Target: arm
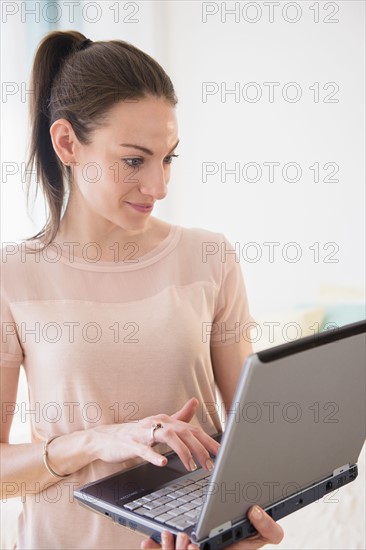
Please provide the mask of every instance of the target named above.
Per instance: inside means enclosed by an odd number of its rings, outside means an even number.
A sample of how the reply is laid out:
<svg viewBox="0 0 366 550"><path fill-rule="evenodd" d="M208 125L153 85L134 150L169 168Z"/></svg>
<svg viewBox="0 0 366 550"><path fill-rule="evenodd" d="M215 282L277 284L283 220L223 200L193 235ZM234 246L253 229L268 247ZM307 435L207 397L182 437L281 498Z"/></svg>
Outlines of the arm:
<svg viewBox="0 0 366 550"><path fill-rule="evenodd" d="M190 399L181 409L171 416L162 414L144 418L137 423L133 422L121 424L100 425L89 429L76 431L62 435L53 441L48 448L48 460L52 468L59 474L67 474L75 472L97 459L110 463L118 463L133 458L139 457L159 466L166 465L166 458L153 450L151 436L151 423L161 420L165 428L156 432L155 441L168 444L179 455L187 470L191 471L190 461L193 453L204 468L208 469L206 462L210 457L208 451L216 455L220 445L210 437L201 429L188 423L195 413L198 403L196 399ZM26 491L38 493L59 480L48 472L43 462L43 443L9 444L9 436L15 408L19 373L19 368L4 368L0 369L1 379L1 403L2 409L0 451L1 455L1 494L3 500L24 495Z"/></svg>
<svg viewBox="0 0 366 550"><path fill-rule="evenodd" d="M20 368L1 367L1 385L0 389L2 413L0 442L1 464L1 497L5 500L10 497L22 496L27 490L37 493L43 490L46 485L54 484L58 480L48 472L43 463L43 443L9 444L9 436L14 414ZM91 432L86 430L65 435L52 442L49 448L49 462L56 471L61 474L77 471L95 459L92 451Z"/></svg>
<svg viewBox="0 0 366 550"><path fill-rule="evenodd" d="M240 342L221 346L211 346L211 357L216 383L220 392L225 409L226 415L231 406L244 362L246 357L253 353L251 342L241 337Z"/></svg>

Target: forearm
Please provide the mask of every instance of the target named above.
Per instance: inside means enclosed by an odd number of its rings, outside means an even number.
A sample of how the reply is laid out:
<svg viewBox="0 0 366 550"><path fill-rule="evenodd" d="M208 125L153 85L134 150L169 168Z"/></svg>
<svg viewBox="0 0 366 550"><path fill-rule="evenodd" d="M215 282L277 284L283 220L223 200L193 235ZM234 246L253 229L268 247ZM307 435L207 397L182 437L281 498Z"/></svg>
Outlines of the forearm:
<svg viewBox="0 0 366 550"><path fill-rule="evenodd" d="M41 492L44 488L61 480L48 472L43 461L43 454L44 442L38 443L14 444L0 443L1 463L1 497L4 501L9 498L23 496L32 492L37 493ZM92 462L96 459L94 440L91 429L63 435L52 441L48 447L48 462L54 471L61 475L74 473Z"/></svg>
<svg viewBox="0 0 366 550"><path fill-rule="evenodd" d="M168 459L151 447L158 442L167 445L178 454L188 471L192 471L191 459L193 453L201 465L208 470L211 468L210 452L216 455L219 449L219 444L198 427L189 424L198 406L198 400L190 398L183 407L171 416L162 414L146 417L136 422L100 425L87 429L60 436L50 442L48 446L48 465L56 473L62 475L72 474L96 460L116 464L132 459L140 458L161 467L166 465ZM43 461L44 442L14 445L3 442L0 446L2 468L1 473L1 490L3 499L19 496L23 496L25 492L39 493L49 486L61 480L48 471ZM151 434L152 424L160 420L166 429L159 431L159 439ZM66 477L62 483L68 482Z"/></svg>

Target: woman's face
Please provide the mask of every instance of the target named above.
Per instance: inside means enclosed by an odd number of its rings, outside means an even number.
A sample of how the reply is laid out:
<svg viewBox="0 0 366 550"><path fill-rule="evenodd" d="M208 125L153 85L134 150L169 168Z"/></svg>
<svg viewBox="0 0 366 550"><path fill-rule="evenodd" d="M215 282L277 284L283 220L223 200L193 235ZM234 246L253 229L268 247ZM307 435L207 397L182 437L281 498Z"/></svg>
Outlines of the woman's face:
<svg viewBox="0 0 366 550"><path fill-rule="evenodd" d="M178 141L175 109L165 99L150 97L142 99L116 103L109 111L105 126L94 131L91 136L92 142L88 145L83 145L77 140L74 145L72 159L72 190L70 201L75 193L78 207L86 208L89 218L95 218L95 222L105 228L111 224L111 229L114 225L127 230L136 230L143 229L149 218L156 200L161 200L166 196L172 163Z"/></svg>

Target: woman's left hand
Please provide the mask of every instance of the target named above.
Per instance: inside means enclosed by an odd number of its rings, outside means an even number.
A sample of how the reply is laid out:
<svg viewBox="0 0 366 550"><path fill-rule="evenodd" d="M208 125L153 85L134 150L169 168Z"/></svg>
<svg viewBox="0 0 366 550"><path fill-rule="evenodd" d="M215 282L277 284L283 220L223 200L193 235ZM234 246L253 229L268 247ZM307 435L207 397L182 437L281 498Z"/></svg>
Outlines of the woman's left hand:
<svg viewBox="0 0 366 550"><path fill-rule="evenodd" d="M228 546L228 550L256 550L267 544L277 544L282 541L284 534L282 528L267 514L259 506L253 506L248 513L249 520L258 532L255 536L243 540ZM198 546L190 541L188 536L184 533L178 533L174 547L174 537L172 533L165 531L162 534L162 545L160 545L150 538L142 542L141 549L146 550L152 549L173 550L198 550Z"/></svg>

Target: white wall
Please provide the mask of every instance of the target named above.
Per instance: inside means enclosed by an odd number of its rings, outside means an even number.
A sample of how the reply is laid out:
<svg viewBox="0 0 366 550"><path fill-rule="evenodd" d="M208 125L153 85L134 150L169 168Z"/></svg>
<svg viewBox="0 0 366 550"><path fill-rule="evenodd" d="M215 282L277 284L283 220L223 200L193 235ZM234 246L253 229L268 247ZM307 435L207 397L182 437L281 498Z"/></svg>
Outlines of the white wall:
<svg viewBox="0 0 366 550"><path fill-rule="evenodd" d="M187 226L199 226L222 232L238 247L254 314L274 309L292 308L301 303L317 302L321 285L339 285L364 290L365 271L364 208L364 16L364 2L285 2L273 7L272 23L268 2L120 2L118 18L115 1L98 3L98 10L89 2L82 2L71 18L70 8L60 2L62 18L58 24L62 29L77 28L93 40L118 38L130 41L157 58L171 76L179 97L180 144L167 198L155 211L165 220ZM50 8L36 25L32 15L24 15L26 21L20 24L21 12L9 17L3 29L7 58L3 60L3 77L5 81L26 82L29 76L30 54L57 14ZM2 241L15 240L40 227L43 209L39 202L33 226L26 216L18 172L2 184L3 211ZM26 127L26 105L18 93L4 102L3 161L20 163L24 158ZM239 87L240 97L211 95L203 102L202 87L209 82L220 89ZM286 163L297 163L303 174L298 182L285 181L281 172ZM256 163L263 172L259 182L245 181L241 172L247 163ZM239 166L238 182L230 173L224 183L221 162L229 169ZM203 179L203 164L207 163L218 172ZM274 182L269 182L269 162L281 163L275 169ZM314 182L313 163L320 163L320 182ZM336 182L324 182L326 175L331 176L333 166L337 167ZM269 100L268 82L276 83L273 102ZM308 88L319 82L319 102L314 101L315 91ZM259 91L263 96L256 102L245 101ZM298 102L289 102L296 91L302 94ZM290 81L297 84L288 88L286 101L282 94ZM274 260L270 262L270 244L274 242ZM295 169L289 167L288 180L296 176ZM255 179L255 167L248 171L248 179ZM326 96L338 89L329 99L337 102L324 102ZM297 262L289 261L298 254L302 256ZM248 82L257 83L244 91ZM324 170L325 163L335 163Z"/></svg>
<svg viewBox="0 0 366 550"><path fill-rule="evenodd" d="M167 198L155 212L169 222L190 227L201 227L225 233L232 243L238 243L253 316L276 310L294 310L303 303L319 304L324 287L334 301L339 295L364 298L365 274L365 179L364 156L365 33L364 28L365 3L357 1L319 2L298 1L274 3L274 17L271 23L268 2L200 2L196 1L92 2L75 2L75 14L70 18L70 4L58 3L62 13L57 28L79 30L92 39L124 39L147 51L163 65L174 82L179 98L180 144ZM37 45L44 33L56 27L50 23L58 14L50 8L37 19L23 9L40 4L43 10L46 2L2 2L19 8L14 15L2 13L2 173L1 242L16 241L37 232L45 222L42 202L37 201L32 222L27 216L20 174L27 143L27 103L20 90L28 87L30 64ZM337 509L338 516L332 516L331 506L323 505L321 510L311 507L285 520L287 535L282 548L344 548L363 548L365 543L360 528L364 514L364 493L351 486ZM240 170L248 163L257 163L264 170L259 182L248 182L228 174L226 184L220 171L203 181L203 163L231 168L240 162ZM203 101L201 88L206 81L231 90L237 82L241 92L246 83L255 82L263 97L256 102L215 94ZM301 166L302 176L298 183L284 181L280 171L289 161ZM283 246L295 242L302 256L295 264L282 257ZM298 102L283 99L282 90L292 81L303 94ZM328 162L338 166L337 182L322 181L332 171L321 168ZM264 162L281 163L271 183ZM278 82L273 102L269 101L267 82ZM317 162L320 166L320 182L314 182L314 172L308 168ZM252 242L263 256L256 262L250 262L256 249L244 247ZM274 261L270 262L267 243L281 243L275 249ZM314 102L314 91L308 88L319 82L320 100ZM332 104L323 101L333 89L339 87ZM316 262L314 243L319 243L320 257ZM333 251L335 263L326 262L326 256ZM216 11L204 22L204 10ZM225 18L225 8L239 11ZM115 22L113 8L119 7L119 19ZM12 166L16 172L12 177L7 172ZM319 23L313 20L319 7ZM297 13L299 21L291 23L284 19L295 19ZM346 513L349 530L343 528ZM21 399L25 400L25 387L23 383ZM248 91L249 99L254 91L252 86ZM325 243L335 243L324 250ZM287 92L291 98L294 86ZM294 247L287 249L291 257ZM100 17L92 5L97 5Z"/></svg>

